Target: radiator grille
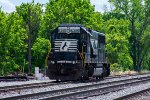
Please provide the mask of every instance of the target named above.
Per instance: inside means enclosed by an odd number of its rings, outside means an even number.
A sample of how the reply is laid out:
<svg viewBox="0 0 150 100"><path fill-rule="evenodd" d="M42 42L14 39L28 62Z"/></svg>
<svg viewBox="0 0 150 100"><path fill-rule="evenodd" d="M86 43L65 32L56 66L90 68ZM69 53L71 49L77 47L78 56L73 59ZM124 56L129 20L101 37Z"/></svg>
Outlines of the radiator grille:
<svg viewBox="0 0 150 100"><path fill-rule="evenodd" d="M56 39L54 42L54 51L57 52L76 52L77 50L77 40L75 39Z"/></svg>

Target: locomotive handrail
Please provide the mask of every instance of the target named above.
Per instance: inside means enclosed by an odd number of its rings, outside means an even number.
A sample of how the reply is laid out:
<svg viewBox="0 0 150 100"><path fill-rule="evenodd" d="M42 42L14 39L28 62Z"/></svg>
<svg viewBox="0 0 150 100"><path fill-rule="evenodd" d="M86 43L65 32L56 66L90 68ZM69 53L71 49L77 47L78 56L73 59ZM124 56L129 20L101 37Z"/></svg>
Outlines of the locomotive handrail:
<svg viewBox="0 0 150 100"><path fill-rule="evenodd" d="M77 50L79 54L81 59L83 60L82 56L79 51L78 48Z"/></svg>
<svg viewBox="0 0 150 100"><path fill-rule="evenodd" d="M85 63L85 57L84 59L83 54L81 54L77 48L77 50L82 60L82 64L86 64ZM83 53L83 49L82 52ZM83 66L84 66L85 65L83 65Z"/></svg>

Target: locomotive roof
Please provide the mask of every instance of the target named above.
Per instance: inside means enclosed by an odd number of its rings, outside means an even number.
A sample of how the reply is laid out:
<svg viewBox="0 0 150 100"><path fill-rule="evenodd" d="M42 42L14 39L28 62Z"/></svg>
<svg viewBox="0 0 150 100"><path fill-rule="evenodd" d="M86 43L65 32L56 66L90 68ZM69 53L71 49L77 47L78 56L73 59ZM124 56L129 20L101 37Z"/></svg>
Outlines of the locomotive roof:
<svg viewBox="0 0 150 100"><path fill-rule="evenodd" d="M84 27L80 24L60 24L59 27Z"/></svg>
<svg viewBox="0 0 150 100"><path fill-rule="evenodd" d="M103 33L98 32L93 30L89 28L87 28L80 24L71 24L67 23L65 24L61 24L57 27L80 27L84 30L91 36L100 35L105 36L105 34Z"/></svg>

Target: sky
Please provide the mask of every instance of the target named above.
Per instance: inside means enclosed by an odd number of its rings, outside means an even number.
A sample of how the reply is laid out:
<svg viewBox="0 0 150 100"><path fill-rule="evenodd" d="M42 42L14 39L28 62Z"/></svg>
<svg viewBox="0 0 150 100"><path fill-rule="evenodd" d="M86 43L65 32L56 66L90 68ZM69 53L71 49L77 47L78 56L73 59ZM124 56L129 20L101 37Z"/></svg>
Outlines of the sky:
<svg viewBox="0 0 150 100"><path fill-rule="evenodd" d="M9 13L15 11L15 6L17 6L24 2L32 2L32 0L0 0L0 7L2 7L2 10ZM91 0L91 4L94 5L95 5L95 10L100 12L104 12L104 5L107 5L109 8L109 5L108 0ZM34 0L35 3L39 3L38 2L42 4L46 4L49 0Z"/></svg>

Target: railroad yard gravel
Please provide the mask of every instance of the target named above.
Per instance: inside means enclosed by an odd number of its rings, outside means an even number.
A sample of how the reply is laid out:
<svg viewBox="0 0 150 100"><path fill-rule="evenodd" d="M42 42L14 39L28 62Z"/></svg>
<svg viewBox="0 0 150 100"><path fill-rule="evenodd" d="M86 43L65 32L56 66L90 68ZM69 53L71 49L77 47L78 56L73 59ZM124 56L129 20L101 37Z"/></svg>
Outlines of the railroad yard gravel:
<svg viewBox="0 0 150 100"><path fill-rule="evenodd" d="M150 76L150 75L141 75L137 76L131 76L118 78L106 79L101 81L95 82L82 83L76 82L67 83L67 84L56 85L44 87L42 87L31 89L27 89L16 91L9 91L2 93L0 93L0 98L2 98L14 96L27 94L34 93L42 92L46 91L62 89L67 88L82 86L87 85L98 83L104 83L113 81L122 80L134 78L139 77ZM0 87L9 86L18 85L29 84L42 82L55 81L53 80L32 80L32 81L16 82L0 82ZM100 97L95 97L89 98L90 100L93 99L95 100L96 99L100 100L98 99L104 100L100 98L103 98L108 97L106 96L105 95L103 96L99 98ZM109 96L110 97L110 98L108 98L108 99L106 98L107 100L113 100L111 99L110 99L111 98L114 98L113 97L112 95L112 97L110 96L114 93L110 93ZM142 88L142 90L144 86L147 87L148 85L150 88L150 83L147 85L141 85L143 86ZM133 89L130 90L130 87L128 91L130 91ZM126 94L123 92L122 90L123 94ZM117 91L116 94L117 95L120 95L118 94L117 94ZM116 96L114 95L115 98ZM119 93L121 92L118 92Z"/></svg>
<svg viewBox="0 0 150 100"><path fill-rule="evenodd" d="M149 83L143 84L141 86L141 84L137 86L132 86L128 87L125 89L118 91L106 94L106 95L95 96L93 97L86 98L86 100L113 100L119 97L127 95L133 93L143 90L150 88L150 81ZM140 100L150 100L150 96L148 96L146 97L140 98Z"/></svg>
<svg viewBox="0 0 150 100"><path fill-rule="evenodd" d="M40 80L35 80L25 81L21 81L7 82L0 82L0 87L10 86L17 85L30 84L36 83L49 82L56 81L54 80L50 80L47 78ZM142 77L146 76L150 76L150 74L147 74L145 75L133 76L121 77L121 79L128 79L133 78L139 77L144 76ZM114 81L120 80L120 78L109 79L105 78L107 79L101 81L105 82L103 81L109 81L107 82L111 81L113 81L116 80Z"/></svg>
<svg viewBox="0 0 150 100"><path fill-rule="evenodd" d="M55 80L50 80L46 77L40 80L36 80L24 81L18 81L4 82L0 82L0 87L10 86L17 85L30 84L36 83L49 82L53 81Z"/></svg>

